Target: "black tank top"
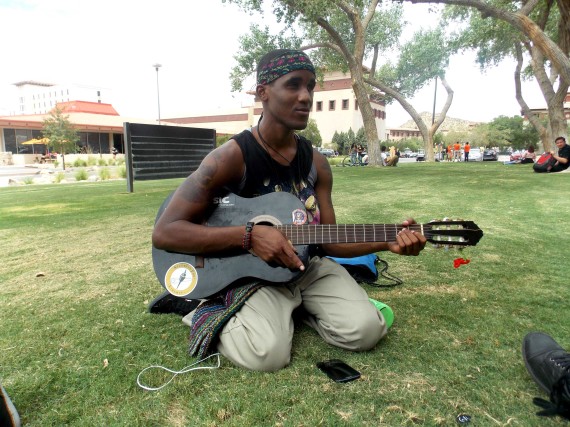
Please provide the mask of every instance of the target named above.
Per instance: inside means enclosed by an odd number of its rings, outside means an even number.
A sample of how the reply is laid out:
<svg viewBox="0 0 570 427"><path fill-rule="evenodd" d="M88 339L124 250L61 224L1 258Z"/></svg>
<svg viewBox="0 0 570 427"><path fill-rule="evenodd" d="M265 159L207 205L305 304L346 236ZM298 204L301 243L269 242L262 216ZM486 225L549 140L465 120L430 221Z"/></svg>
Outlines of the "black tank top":
<svg viewBox="0 0 570 427"><path fill-rule="evenodd" d="M310 142L302 136L296 135L298 145L295 157L288 166L282 165L273 159L260 145L248 129L231 138L236 141L242 152L245 164L244 176L238 189L231 189L241 197L254 197L274 192L284 191L294 194L304 203L309 217L308 223L317 225L320 221L320 216L314 188L317 177L316 169L313 163L313 150Z"/></svg>

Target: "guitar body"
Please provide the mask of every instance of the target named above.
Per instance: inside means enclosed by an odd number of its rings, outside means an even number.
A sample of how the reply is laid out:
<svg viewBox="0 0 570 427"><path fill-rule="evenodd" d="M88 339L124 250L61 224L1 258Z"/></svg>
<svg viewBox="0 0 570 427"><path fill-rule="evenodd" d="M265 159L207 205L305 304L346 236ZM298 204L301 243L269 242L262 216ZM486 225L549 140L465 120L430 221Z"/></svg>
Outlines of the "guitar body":
<svg viewBox="0 0 570 427"><path fill-rule="evenodd" d="M270 265L254 255L241 249L235 252L225 253L221 256L212 256L204 257L166 251L152 247L152 254L154 270L161 284L173 295L193 299L207 298L231 285L235 286L258 279L275 283L289 282L302 273L299 271L292 271L284 267ZM306 211L301 201L292 194L277 192L254 198L242 198L232 193L214 200L215 206L205 225L210 226L244 226L249 220L259 224L272 225L289 225L293 223L294 215ZM299 245L295 247L301 260L307 265L309 256L309 245ZM157 221L170 201L172 194L163 202L157 215Z"/></svg>

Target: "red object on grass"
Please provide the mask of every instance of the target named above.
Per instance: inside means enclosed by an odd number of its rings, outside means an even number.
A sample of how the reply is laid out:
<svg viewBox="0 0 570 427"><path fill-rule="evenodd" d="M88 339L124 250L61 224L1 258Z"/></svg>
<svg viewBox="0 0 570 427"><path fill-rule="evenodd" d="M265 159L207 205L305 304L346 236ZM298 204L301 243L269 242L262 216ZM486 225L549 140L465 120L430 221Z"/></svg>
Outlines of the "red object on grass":
<svg viewBox="0 0 570 427"><path fill-rule="evenodd" d="M469 264L470 262L470 260L468 259L458 258L454 260L454 268L459 268L459 266L465 264Z"/></svg>

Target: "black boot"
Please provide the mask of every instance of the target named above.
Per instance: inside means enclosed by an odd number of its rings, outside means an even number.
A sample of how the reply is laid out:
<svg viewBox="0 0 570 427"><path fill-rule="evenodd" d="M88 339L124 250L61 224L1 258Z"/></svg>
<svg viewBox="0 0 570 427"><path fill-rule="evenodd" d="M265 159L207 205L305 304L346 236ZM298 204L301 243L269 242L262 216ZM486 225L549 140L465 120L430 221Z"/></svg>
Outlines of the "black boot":
<svg viewBox="0 0 570 427"><path fill-rule="evenodd" d="M536 415L543 416L559 416L570 421L570 354L559 345L549 335L538 332L533 332L526 335L523 341L522 353L528 372L538 385L549 394L550 401L537 397L533 399L533 403L542 409Z"/></svg>
<svg viewBox="0 0 570 427"><path fill-rule="evenodd" d="M558 382L564 375L570 374L570 354L566 351L553 339L549 335L539 332L531 332L524 337L522 351L523 358L528 372L538 385L546 392L550 394L554 384Z"/></svg>
<svg viewBox="0 0 570 427"><path fill-rule="evenodd" d="M154 299L148 306L148 312L156 314L177 314L183 316L185 316L196 308L200 304L201 300L193 300L175 296L166 291L165 291Z"/></svg>

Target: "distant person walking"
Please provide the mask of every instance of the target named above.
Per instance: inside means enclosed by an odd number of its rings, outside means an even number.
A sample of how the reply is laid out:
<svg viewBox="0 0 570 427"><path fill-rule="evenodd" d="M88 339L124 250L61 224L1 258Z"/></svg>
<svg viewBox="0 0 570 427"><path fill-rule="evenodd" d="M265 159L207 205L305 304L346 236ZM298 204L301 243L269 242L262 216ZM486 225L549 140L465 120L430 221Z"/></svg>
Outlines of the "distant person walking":
<svg viewBox="0 0 570 427"><path fill-rule="evenodd" d="M357 146L354 142L351 146L350 151L351 160L353 165L356 165L357 163L357 157L358 155Z"/></svg>
<svg viewBox="0 0 570 427"><path fill-rule="evenodd" d="M454 161L459 161L461 160L460 156L461 152L461 146L458 140L453 146L453 157Z"/></svg>
<svg viewBox="0 0 570 427"><path fill-rule="evenodd" d="M464 146L464 158L465 162L468 162L469 158L470 147L469 142L466 142Z"/></svg>

